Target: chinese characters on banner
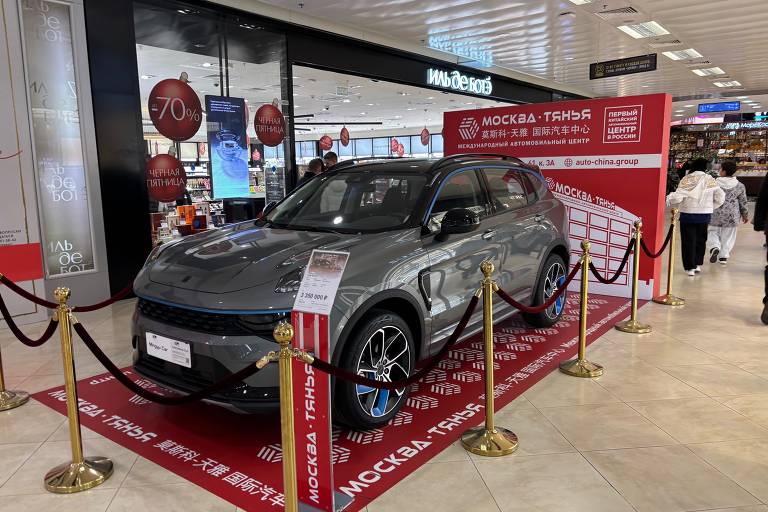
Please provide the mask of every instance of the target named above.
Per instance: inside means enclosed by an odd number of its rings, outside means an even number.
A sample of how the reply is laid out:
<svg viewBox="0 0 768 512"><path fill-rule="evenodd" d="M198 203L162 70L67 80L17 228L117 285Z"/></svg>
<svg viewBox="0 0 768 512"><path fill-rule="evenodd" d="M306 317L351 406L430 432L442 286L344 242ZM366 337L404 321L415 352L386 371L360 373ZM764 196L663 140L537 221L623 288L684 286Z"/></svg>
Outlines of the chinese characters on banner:
<svg viewBox="0 0 768 512"><path fill-rule="evenodd" d="M330 376L294 359L293 363L294 429L296 444L297 485L299 501L322 511L335 512L334 482L333 478L330 401ZM343 252L314 250L304 273L292 312L292 322L295 334L293 346L308 352L325 361L330 361L330 340L329 317L343 273L350 254Z"/></svg>
<svg viewBox="0 0 768 512"><path fill-rule="evenodd" d="M663 240L663 220L666 171L669 143L670 96L665 94L546 103L445 113L444 126L445 154L472 153L495 153L514 156L540 167L554 195L564 202L569 213L572 263L578 258L580 241L587 237L592 243L593 262L604 275L612 275L617 269L631 236L633 221L642 218L644 239L650 248L657 248ZM640 277L640 299L649 299L658 291L662 260L643 259ZM597 293L626 297L631 295L631 275L628 266L616 284L606 286L594 281L593 290Z"/></svg>

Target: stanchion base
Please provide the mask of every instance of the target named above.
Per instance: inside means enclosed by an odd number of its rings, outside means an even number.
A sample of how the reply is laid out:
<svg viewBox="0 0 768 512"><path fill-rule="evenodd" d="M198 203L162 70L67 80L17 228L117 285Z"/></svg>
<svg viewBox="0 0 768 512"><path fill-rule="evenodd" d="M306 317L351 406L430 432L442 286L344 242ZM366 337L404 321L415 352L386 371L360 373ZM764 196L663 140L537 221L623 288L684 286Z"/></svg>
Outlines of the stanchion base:
<svg viewBox="0 0 768 512"><path fill-rule="evenodd" d="M592 378L602 376L604 371L603 367L600 365L586 360L575 359L566 361L559 364L560 371L568 375L584 378Z"/></svg>
<svg viewBox="0 0 768 512"><path fill-rule="evenodd" d="M461 438L462 445L468 451L477 455L495 457L507 455L512 453L518 449L518 438L513 432L507 429L498 427L491 431L482 426L473 428L465 431Z"/></svg>
<svg viewBox="0 0 768 512"><path fill-rule="evenodd" d="M672 295L663 295L652 299L654 303L670 306L683 306L685 303L685 299Z"/></svg>
<svg viewBox="0 0 768 512"><path fill-rule="evenodd" d="M26 403L29 399L29 394L23 391L15 391L8 390L0 392L0 411L10 410L18 407Z"/></svg>
<svg viewBox="0 0 768 512"><path fill-rule="evenodd" d="M640 323L636 321L630 320L617 323L615 326L616 329L622 332L637 334L645 334L649 333L653 330L650 325Z"/></svg>
<svg viewBox="0 0 768 512"><path fill-rule="evenodd" d="M56 467L47 473L44 478L45 489L53 493L68 494L83 491L98 486L108 479L113 474L113 464L110 459L103 457L86 457L82 463L66 463Z"/></svg>

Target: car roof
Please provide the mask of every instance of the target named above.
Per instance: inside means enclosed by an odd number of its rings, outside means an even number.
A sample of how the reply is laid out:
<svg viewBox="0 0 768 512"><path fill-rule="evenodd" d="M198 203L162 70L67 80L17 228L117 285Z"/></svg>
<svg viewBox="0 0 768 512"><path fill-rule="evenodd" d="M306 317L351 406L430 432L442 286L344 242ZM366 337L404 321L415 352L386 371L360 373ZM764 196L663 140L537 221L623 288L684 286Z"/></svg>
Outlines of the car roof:
<svg viewBox="0 0 768 512"><path fill-rule="evenodd" d="M392 158L385 157L343 161L327 170L332 173L369 171L374 173L403 172L433 175L451 171L459 167L475 165L486 165L490 162L495 166L523 168L533 170L518 158L503 155L481 154L460 154L439 158Z"/></svg>

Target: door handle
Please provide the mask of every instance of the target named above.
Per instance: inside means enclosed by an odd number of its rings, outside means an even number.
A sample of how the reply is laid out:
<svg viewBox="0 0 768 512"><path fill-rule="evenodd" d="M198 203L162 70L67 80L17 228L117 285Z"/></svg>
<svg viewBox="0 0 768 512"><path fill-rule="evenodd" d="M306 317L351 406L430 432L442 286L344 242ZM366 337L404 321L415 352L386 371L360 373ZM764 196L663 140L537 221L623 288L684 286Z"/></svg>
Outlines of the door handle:
<svg viewBox="0 0 768 512"><path fill-rule="evenodd" d="M495 230L487 230L483 233L482 238L484 240L490 240L495 236L496 232Z"/></svg>
<svg viewBox="0 0 768 512"><path fill-rule="evenodd" d="M536 214L534 217L535 222L540 223L543 221L544 221L545 217L543 214Z"/></svg>

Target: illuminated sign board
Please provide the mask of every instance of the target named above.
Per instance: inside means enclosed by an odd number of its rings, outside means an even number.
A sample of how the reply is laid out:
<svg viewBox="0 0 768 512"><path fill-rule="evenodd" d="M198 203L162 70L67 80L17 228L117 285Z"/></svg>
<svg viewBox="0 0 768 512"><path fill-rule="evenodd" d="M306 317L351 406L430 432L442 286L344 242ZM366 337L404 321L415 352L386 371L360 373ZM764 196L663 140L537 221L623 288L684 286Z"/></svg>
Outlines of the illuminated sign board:
<svg viewBox="0 0 768 512"><path fill-rule="evenodd" d="M740 101L735 101L731 102L707 103L698 105L698 113L724 112L729 111L738 111L741 109L741 105Z"/></svg>
<svg viewBox="0 0 768 512"><path fill-rule="evenodd" d="M483 78L473 77L462 73L456 70L452 71L448 71L434 68L427 69L427 85L439 87L456 91L487 96L491 94L493 86L490 75Z"/></svg>

